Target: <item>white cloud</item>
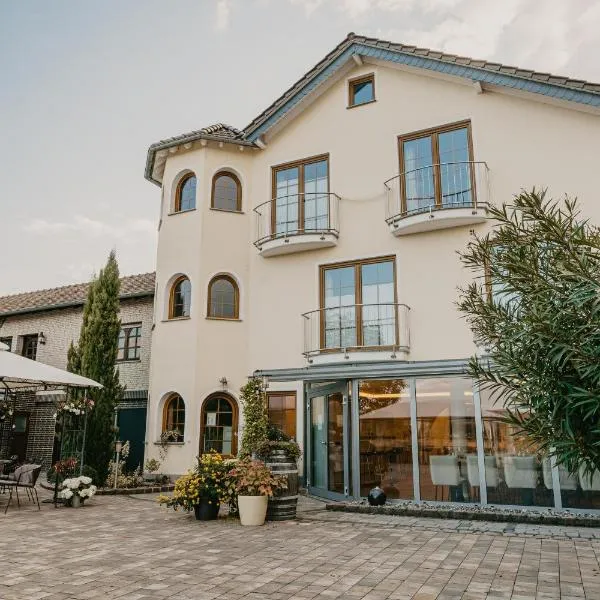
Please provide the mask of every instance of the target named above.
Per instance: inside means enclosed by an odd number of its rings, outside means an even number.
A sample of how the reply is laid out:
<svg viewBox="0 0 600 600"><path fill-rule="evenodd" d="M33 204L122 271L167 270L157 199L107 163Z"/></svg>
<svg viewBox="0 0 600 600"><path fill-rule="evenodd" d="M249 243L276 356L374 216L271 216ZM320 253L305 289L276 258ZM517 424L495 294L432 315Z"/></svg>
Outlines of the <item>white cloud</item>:
<svg viewBox="0 0 600 600"><path fill-rule="evenodd" d="M224 31L229 28L231 12L231 0L217 0L216 15L216 20L215 27L217 31Z"/></svg>
<svg viewBox="0 0 600 600"><path fill-rule="evenodd" d="M51 221L39 218L24 225L23 230L28 233L38 235L54 235L71 233L84 235L94 238L109 238L113 240L130 241L134 238L146 237L156 234L156 225L149 219L130 219L119 225L104 222L79 215L68 221Z"/></svg>

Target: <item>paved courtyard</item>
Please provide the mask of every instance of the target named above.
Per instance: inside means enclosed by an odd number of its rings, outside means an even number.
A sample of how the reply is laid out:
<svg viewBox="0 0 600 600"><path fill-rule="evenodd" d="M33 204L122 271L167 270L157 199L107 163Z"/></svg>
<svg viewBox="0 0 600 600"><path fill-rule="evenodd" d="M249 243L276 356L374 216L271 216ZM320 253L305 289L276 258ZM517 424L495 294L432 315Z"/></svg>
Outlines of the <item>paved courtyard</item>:
<svg viewBox="0 0 600 600"><path fill-rule="evenodd" d="M445 521L323 512L321 503L303 500L301 518L297 521L243 529L237 521L226 519L208 523L196 522L192 516L159 508L151 496L97 497L82 509L55 508L46 504L39 513L28 504L19 510L10 507L6 516L0 514L0 600L74 600L103 599L142 600L173 598L185 600L234 599L260 600L322 598L443 600L556 599L600 599L600 531L593 530ZM4 509L5 497L0 494L0 508Z"/></svg>

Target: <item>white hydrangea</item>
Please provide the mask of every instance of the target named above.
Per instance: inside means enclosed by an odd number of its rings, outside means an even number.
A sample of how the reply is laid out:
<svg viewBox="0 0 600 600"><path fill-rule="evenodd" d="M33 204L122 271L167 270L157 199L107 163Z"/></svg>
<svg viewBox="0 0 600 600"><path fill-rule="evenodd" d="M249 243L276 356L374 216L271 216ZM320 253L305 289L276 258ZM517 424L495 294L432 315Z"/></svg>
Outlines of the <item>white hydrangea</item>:
<svg viewBox="0 0 600 600"><path fill-rule="evenodd" d="M92 479L90 477L84 476L80 476L79 479L83 485L89 485L92 483Z"/></svg>
<svg viewBox="0 0 600 600"><path fill-rule="evenodd" d="M73 492L69 489L67 488L68 489L64 489L58 494L61 498L69 500L73 495Z"/></svg>

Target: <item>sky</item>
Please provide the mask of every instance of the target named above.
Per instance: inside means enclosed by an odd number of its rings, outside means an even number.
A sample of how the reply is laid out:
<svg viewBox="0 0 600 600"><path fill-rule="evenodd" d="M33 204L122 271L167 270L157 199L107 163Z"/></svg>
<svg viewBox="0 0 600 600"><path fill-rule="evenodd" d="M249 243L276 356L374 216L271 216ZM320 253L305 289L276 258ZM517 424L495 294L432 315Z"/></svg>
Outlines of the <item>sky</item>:
<svg viewBox="0 0 600 600"><path fill-rule="evenodd" d="M594 0L66 0L0 0L0 232L3 242L0 257L0 295L86 281L103 266L111 249L116 249L122 275L154 271L160 190L143 178L147 148L153 142L222 121L241 129L351 32L598 82L600 78L600 1Z"/></svg>

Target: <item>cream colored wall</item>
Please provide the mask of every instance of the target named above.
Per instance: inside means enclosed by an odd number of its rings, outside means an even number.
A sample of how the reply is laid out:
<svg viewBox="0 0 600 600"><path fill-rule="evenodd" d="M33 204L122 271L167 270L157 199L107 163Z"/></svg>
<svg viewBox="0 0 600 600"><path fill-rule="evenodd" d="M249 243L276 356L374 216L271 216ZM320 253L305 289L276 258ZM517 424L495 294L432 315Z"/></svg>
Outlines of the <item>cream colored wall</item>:
<svg viewBox="0 0 600 600"><path fill-rule="evenodd" d="M172 448L172 472L181 472L197 452L200 406L207 394L220 388L218 380L225 375L234 394L253 370L306 366L302 353L302 313L319 307L318 271L321 264L386 255L396 256L398 300L410 306L411 361L468 357L474 351L471 334L456 310L457 286L470 280L470 274L463 270L456 254L469 241L469 226L397 238L390 233L385 222L383 182L398 173L397 135L465 119L471 119L475 160L488 162L492 199L499 204L532 185L548 186L551 195L578 194L587 215L600 222L600 209L595 200L595 150L600 131L598 116L495 92L477 93L472 86L440 80L379 65L364 65L353 70L271 139L265 149L240 152L234 145L211 146L168 157L164 180L167 207L174 177L184 169L194 170L199 178L196 212L171 216L164 214L160 233L157 266L158 288L152 362L151 391L153 406L167 390L180 391L188 409L185 448ZM330 190L340 196L340 241L336 247L263 259L252 245L255 224L250 209L271 198L271 166L320 153L330 154ZM206 288L212 273L229 271L241 281L241 322L206 321ZM243 182L244 215L221 213L209 209L211 177L220 166L234 167ZM162 298L167 280L177 272L187 273L192 281L192 316L189 321L162 323ZM375 71L377 102L347 110L347 78ZM160 435L160 418L151 409L149 432ZM479 232L489 225L474 226Z"/></svg>

